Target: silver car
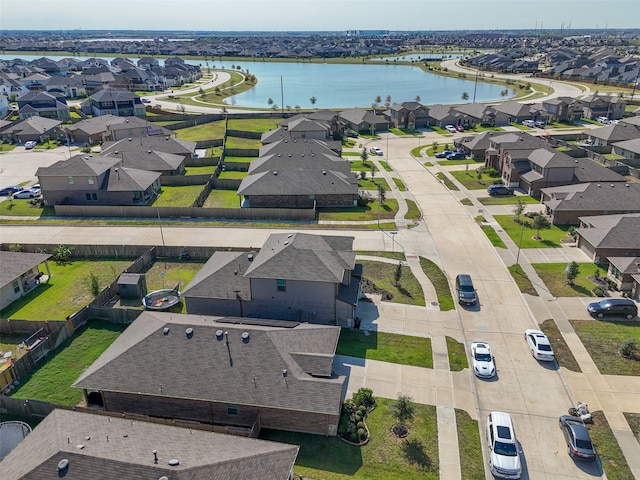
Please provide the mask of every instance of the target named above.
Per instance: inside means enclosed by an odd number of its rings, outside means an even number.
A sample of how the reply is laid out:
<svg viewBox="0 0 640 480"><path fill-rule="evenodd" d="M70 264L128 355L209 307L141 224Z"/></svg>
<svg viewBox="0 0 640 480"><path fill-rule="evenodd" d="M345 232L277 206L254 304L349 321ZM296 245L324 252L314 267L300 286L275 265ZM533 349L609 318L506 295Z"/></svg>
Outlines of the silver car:
<svg viewBox="0 0 640 480"><path fill-rule="evenodd" d="M494 411L489 414L487 422L487 439L489 450L489 464L491 473L496 477L510 479L519 479L522 473L522 466L520 456L520 449L518 444L510 415L504 412Z"/></svg>

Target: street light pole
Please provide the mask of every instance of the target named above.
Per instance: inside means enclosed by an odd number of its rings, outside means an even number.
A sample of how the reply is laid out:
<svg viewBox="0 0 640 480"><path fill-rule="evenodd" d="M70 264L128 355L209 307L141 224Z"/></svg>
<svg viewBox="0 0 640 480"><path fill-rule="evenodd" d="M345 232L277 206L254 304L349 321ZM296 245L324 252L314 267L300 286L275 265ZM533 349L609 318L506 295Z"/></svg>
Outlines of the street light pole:
<svg viewBox="0 0 640 480"><path fill-rule="evenodd" d="M159 227L163 249L163 254L165 254L165 262L164 260L165 272L167 267L166 260L166 255L164 251L165 247L165 243L162 226L161 220L160 216L159 205L160 192L158 192L156 202L156 208Z"/></svg>
<svg viewBox="0 0 640 480"><path fill-rule="evenodd" d="M519 259L523 237L525 223L523 220L520 236L517 253L515 266L514 271L514 273L517 273L518 269Z"/></svg>

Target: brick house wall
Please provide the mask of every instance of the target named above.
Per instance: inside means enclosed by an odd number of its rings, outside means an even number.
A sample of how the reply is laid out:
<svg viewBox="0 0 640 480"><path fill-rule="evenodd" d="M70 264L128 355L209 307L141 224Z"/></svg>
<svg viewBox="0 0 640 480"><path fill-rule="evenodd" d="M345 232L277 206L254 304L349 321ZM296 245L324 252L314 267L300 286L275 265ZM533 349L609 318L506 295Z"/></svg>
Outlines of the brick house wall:
<svg viewBox="0 0 640 480"><path fill-rule="evenodd" d="M248 195L246 197L252 208L312 208L315 202L317 207L344 206L354 206L357 202L358 196L356 192L355 194L319 195L312 196L310 195L266 195L262 196Z"/></svg>

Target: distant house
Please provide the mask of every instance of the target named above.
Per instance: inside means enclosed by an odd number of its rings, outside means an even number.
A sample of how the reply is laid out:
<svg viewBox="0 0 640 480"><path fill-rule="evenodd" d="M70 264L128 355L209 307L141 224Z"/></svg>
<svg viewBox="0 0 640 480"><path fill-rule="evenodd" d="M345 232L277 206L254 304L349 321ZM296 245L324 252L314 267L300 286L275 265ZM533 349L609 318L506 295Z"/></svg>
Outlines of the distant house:
<svg viewBox="0 0 640 480"><path fill-rule="evenodd" d="M40 273L40 265L44 263L44 270L46 270L46 278L50 278L50 272L48 263L48 259L52 256L49 254L31 253L4 251L0 251L0 288L0 309L3 309L32 289L39 283L42 276Z"/></svg>
<svg viewBox="0 0 640 480"><path fill-rule="evenodd" d="M413 102L404 102L400 104L395 104L390 107L390 120L392 125L397 128L409 128L414 129L427 127L429 123L429 108L416 101Z"/></svg>
<svg viewBox="0 0 640 480"><path fill-rule="evenodd" d="M510 122L514 122L519 124L524 120L533 119L533 113L530 105L517 102L511 101L498 104L493 106L496 112L496 125L502 124L499 121L504 121L506 125Z"/></svg>
<svg viewBox="0 0 640 480"><path fill-rule="evenodd" d="M636 300L640 300L640 256L634 257L607 257L609 265L607 276L610 280L614 281L619 291L630 292L630 296Z"/></svg>
<svg viewBox="0 0 640 480"><path fill-rule="evenodd" d="M544 120L547 122L574 122L579 120L583 115L579 102L570 97L558 97L545 100L542 101L542 108Z"/></svg>
<svg viewBox="0 0 640 480"><path fill-rule="evenodd" d="M87 93L86 87L80 75L59 76L57 75L49 78L44 84L44 91L51 93L59 93L63 94L68 98L86 97Z"/></svg>
<svg viewBox="0 0 640 480"><path fill-rule="evenodd" d="M582 107L582 117L590 119L595 119L599 117L606 117L610 119L620 119L624 117L625 110L627 105L625 101L616 95L611 96L607 95L588 95L580 99L580 104Z"/></svg>
<svg viewBox="0 0 640 480"><path fill-rule="evenodd" d="M114 151L104 156L107 158L113 158L119 160L119 166L129 168L148 171L157 172L164 176L172 176L184 174L185 168L185 158L180 155L150 150L144 151L137 150L135 151L124 151L120 152Z"/></svg>
<svg viewBox="0 0 640 480"><path fill-rule="evenodd" d="M529 165L528 157L534 151L541 148L548 148L548 143L538 137L523 132L521 133L511 133L497 134L490 137L489 142L489 147L485 152L485 166L493 168L501 172L502 177L506 180L510 178L510 173L513 169L518 167L518 162L522 162L524 167ZM514 178L514 186L517 186L518 181Z"/></svg>
<svg viewBox="0 0 640 480"><path fill-rule="evenodd" d="M35 116L47 118L64 120L70 118L70 111L66 102L66 98L64 94L52 92L31 91L17 99L18 107L18 114L20 119L25 119Z"/></svg>
<svg viewBox="0 0 640 480"><path fill-rule="evenodd" d="M146 116L146 109L139 96L131 91L111 88L105 88L94 93L89 99L88 103L92 114L98 116L111 114L117 116Z"/></svg>
<svg viewBox="0 0 640 480"><path fill-rule="evenodd" d="M169 136L157 135L147 136L129 137L114 141L108 141L104 143L101 149L102 155L114 155L123 152L145 152L152 151L169 153L182 156L186 159L196 158L196 142L184 140Z"/></svg>
<svg viewBox="0 0 640 480"><path fill-rule="evenodd" d="M360 294L361 266L355 263L355 254L352 249L353 237L325 236L296 233L298 234L271 234L258 253L226 252L216 252L187 287L182 291L188 313L242 316L255 316L293 321L349 326L353 324L355 310Z"/></svg>
<svg viewBox="0 0 640 480"><path fill-rule="evenodd" d="M293 468L299 447L291 445L198 430L197 428L183 428L144 421L143 417L136 417L135 421L125 418L55 409L3 460L3 480L29 480L66 477L72 479L88 478L153 479L159 478L189 480L201 478L260 480L264 479L293 480Z"/></svg>
<svg viewBox="0 0 640 480"><path fill-rule="evenodd" d="M611 124L586 131L585 134L593 146L608 146L618 142L635 139L640 137L640 128L637 127L630 123L622 122L615 124Z"/></svg>
<svg viewBox="0 0 640 480"><path fill-rule="evenodd" d="M171 136L175 133L163 127L157 126L150 122L140 117L120 117L112 115L105 115L85 119L71 125L65 129L71 142L92 144L103 141L114 141L129 138L152 136L156 135Z"/></svg>
<svg viewBox="0 0 640 480"><path fill-rule="evenodd" d="M0 138L15 143L23 143L27 141L34 141L41 143L49 139L64 139L64 131L60 128L62 120L53 119L35 116L15 123L0 131Z"/></svg>
<svg viewBox="0 0 640 480"><path fill-rule="evenodd" d="M546 188L541 189L542 201L546 208L547 214L551 215L553 224L565 224L576 225L580 224L580 217L589 216L634 213L640 212L640 183L602 183L593 182Z"/></svg>
<svg viewBox="0 0 640 480"><path fill-rule="evenodd" d="M619 161L635 168L640 167L640 129L638 132L638 137L633 139L619 142L612 144L612 154L620 156L625 158Z"/></svg>
<svg viewBox="0 0 640 480"><path fill-rule="evenodd" d="M41 167L35 172L40 184L45 205L65 204L70 205L143 205L160 190L160 173L120 166L121 159L105 156L77 155L67 160L59 161L48 167Z"/></svg>
<svg viewBox="0 0 640 480"><path fill-rule="evenodd" d="M633 214L584 216L579 217L580 226L577 230L578 237L576 245L595 261L604 264L608 262L606 257L631 257L640 256L640 213Z"/></svg>
<svg viewBox="0 0 640 480"><path fill-rule="evenodd" d="M83 390L86 403L92 408L170 419L192 421L223 426L256 433L262 428L294 431L332 436L336 435L340 415L345 377L333 374L333 361L340 332L338 327L272 321L257 319L174 314L146 311L139 316L79 378L73 386ZM149 365L163 365L162 373L149 372ZM202 458L216 454L214 450Z"/></svg>
<svg viewBox="0 0 640 480"><path fill-rule="evenodd" d="M375 115L371 112L360 108L353 108L340 112L339 116L339 120L344 129L349 129L358 132L372 132L388 130L389 125L389 121Z"/></svg>

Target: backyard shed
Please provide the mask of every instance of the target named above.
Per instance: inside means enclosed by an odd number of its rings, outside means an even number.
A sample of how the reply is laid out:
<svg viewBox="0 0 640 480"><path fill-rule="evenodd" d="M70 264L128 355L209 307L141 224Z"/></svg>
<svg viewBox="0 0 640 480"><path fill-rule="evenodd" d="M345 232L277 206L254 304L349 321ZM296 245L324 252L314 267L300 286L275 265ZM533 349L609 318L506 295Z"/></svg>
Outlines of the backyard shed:
<svg viewBox="0 0 640 480"><path fill-rule="evenodd" d="M118 280L118 291L121 298L126 299L140 299L147 294L147 288L145 274L123 273Z"/></svg>

